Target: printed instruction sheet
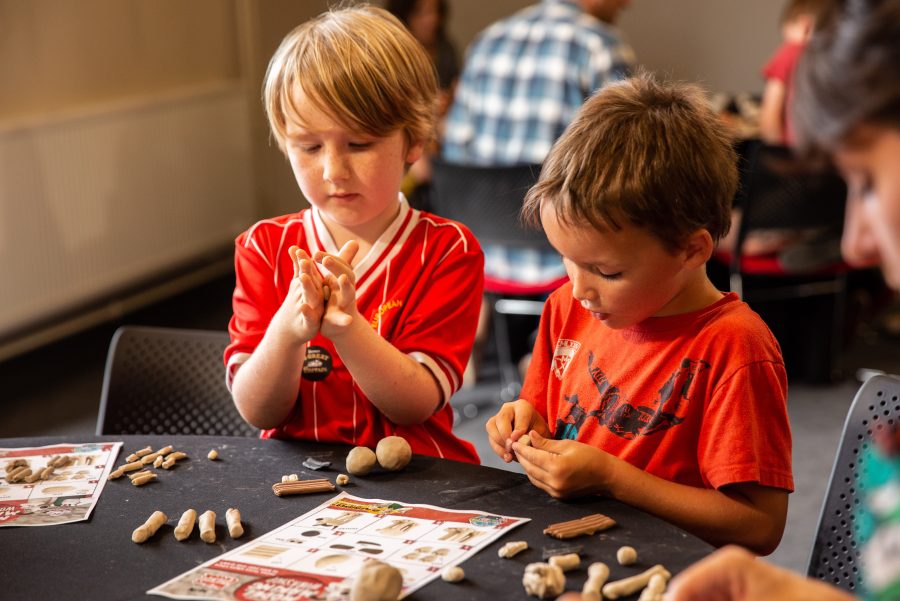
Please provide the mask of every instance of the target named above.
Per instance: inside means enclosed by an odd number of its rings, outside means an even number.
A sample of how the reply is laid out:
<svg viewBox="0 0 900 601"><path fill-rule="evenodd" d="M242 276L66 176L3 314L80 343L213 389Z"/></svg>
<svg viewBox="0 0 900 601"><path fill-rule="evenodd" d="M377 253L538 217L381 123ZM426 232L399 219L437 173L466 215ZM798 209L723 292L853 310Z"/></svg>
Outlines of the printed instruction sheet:
<svg viewBox="0 0 900 601"><path fill-rule="evenodd" d="M47 526L87 520L98 500L121 447L121 442L79 443L66 443L40 447L16 448L0 448L0 526Z"/></svg>
<svg viewBox="0 0 900 601"><path fill-rule="evenodd" d="M294 520L242 546L232 550L147 592L177 599L249 600L266 601L302 599L347 598L352 578L368 560L381 560L399 569L403 576L402 598L438 577L444 568L461 563L506 533L530 520L475 511L450 510L434 506L358 498L344 492Z"/></svg>

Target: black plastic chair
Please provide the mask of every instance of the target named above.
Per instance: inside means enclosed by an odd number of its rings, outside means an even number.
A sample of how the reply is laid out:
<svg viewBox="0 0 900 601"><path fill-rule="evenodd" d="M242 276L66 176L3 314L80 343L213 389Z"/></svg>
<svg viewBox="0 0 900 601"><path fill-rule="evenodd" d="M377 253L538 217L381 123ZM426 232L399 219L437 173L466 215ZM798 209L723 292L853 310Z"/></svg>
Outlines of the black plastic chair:
<svg viewBox="0 0 900 601"><path fill-rule="evenodd" d="M429 208L433 213L464 223L482 244L494 244L511 247L553 251L543 231L522 226L519 216L525 194L536 181L540 172L540 165L524 165L492 167L453 164L437 161L433 165L432 186L429 198ZM514 355L509 318L515 315L540 317L543 307L543 300L537 300L553 290L554 286L517 287L515 293L507 291L502 282L485 279L485 294L492 306L492 325L501 379L500 399L504 401L515 400L521 388L521 380Z"/></svg>
<svg viewBox="0 0 900 601"><path fill-rule="evenodd" d="M900 377L891 375L875 375L866 381L859 389L848 412L819 519L817 531L807 568L808 575L852 592L858 588L860 550L857 544L856 514L860 501L858 487L860 457L867 446L872 443L873 435L884 428L895 427L900 414Z"/></svg>
<svg viewBox="0 0 900 601"><path fill-rule="evenodd" d="M796 159L789 148L761 144L748 148L747 167L743 177L742 188L734 203L743 210L734 247L728 264L729 286L766 318L782 345L789 368L804 368L799 372L810 381L825 382L835 379L843 339L848 267L839 257L839 242L842 230L847 192L846 184L835 170L814 167ZM754 231L772 229L814 232L823 252L810 245L805 250L810 269L786 270L784 255L746 256L743 252L744 242Z"/></svg>
<svg viewBox="0 0 900 601"><path fill-rule="evenodd" d="M230 339L227 332L149 327L123 326L114 333L107 356L96 434L176 434L258 436L259 431L245 422L238 412L226 387L223 352Z"/></svg>

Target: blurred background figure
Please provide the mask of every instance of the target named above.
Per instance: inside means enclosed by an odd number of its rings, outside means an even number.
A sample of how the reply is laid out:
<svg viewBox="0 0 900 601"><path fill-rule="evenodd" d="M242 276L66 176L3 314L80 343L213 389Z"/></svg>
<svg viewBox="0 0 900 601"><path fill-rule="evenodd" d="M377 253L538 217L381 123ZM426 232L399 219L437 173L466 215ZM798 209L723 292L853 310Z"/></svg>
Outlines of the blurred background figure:
<svg viewBox="0 0 900 601"><path fill-rule="evenodd" d="M433 61L437 72L439 89L438 98L438 119L435 139L421 159L411 167L403 183L402 190L412 205L417 208L427 208L428 185L431 179L430 159L439 153L444 127L444 119L452 99L460 69L457 49L447 35L446 28L449 14L447 0L386 0L384 7L401 21L424 47Z"/></svg>
<svg viewBox="0 0 900 601"><path fill-rule="evenodd" d="M833 0L788 0L783 9L780 21L782 42L765 64L762 70L765 83L758 113L758 141L742 146L742 155L751 164L759 143L772 146L792 146L794 137L790 114L790 106L793 99L793 84L794 74L803 52L818 24L823 22L833 4ZM798 228L786 223L783 227L756 228L749 232L743 242L742 252L746 256L775 255L784 271L799 273L814 271L837 263L840 258L840 227L836 224L831 228ZM731 233L719 243L722 251L733 252L742 216L743 207L735 205Z"/></svg>
<svg viewBox="0 0 900 601"><path fill-rule="evenodd" d="M832 4L832 0L789 0L783 10L780 25L783 41L762 69L765 83L760 109L759 122L761 139L768 144L792 145L793 133L788 108L793 96L793 77L801 55L818 23L820 23Z"/></svg>
<svg viewBox="0 0 900 601"><path fill-rule="evenodd" d="M585 100L595 91L607 84L627 77L634 68L634 53L614 24L621 11L629 4L629 0L543 0L494 23L477 35L467 51L458 87L448 114L442 149L442 160L454 164L488 166L536 165L535 175L548 152ZM565 270L557 252L531 248L513 248L481 241L485 256L486 291L512 290L521 295L544 295L566 280ZM485 302L476 339L476 355L486 339L490 314Z"/></svg>

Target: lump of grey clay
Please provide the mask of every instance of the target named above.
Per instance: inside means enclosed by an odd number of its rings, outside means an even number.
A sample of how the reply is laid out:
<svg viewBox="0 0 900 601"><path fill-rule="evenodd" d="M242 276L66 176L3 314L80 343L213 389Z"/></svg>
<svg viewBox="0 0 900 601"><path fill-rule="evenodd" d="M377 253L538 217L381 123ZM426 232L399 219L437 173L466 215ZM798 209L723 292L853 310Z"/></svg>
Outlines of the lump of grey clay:
<svg viewBox="0 0 900 601"><path fill-rule="evenodd" d="M410 461L412 456L411 448L408 442L403 438L399 436L389 436L380 440L376 447L375 453L379 464L384 468L390 471L397 471L406 467Z"/></svg>
<svg viewBox="0 0 900 601"><path fill-rule="evenodd" d="M370 448L359 446L352 449L347 455L346 464L347 471L351 474L357 476L362 476L368 474L374 466L376 461L376 455Z"/></svg>

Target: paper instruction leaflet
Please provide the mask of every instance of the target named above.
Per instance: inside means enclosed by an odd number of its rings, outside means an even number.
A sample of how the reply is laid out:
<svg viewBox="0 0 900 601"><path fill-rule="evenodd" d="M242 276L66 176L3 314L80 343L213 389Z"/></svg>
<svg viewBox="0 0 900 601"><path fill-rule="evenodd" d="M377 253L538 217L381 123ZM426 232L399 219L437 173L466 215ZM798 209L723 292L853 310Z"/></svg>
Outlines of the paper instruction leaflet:
<svg viewBox="0 0 900 601"><path fill-rule="evenodd" d="M148 593L179 599L251 600L258 601L324 599L326 589L339 589L342 581L357 574L365 562L375 559L383 561L399 569L403 576L402 598L438 577L444 568L461 563L500 537L529 520L476 511L451 510L428 505L359 498L343 492L325 503L280 527L152 589Z"/></svg>

